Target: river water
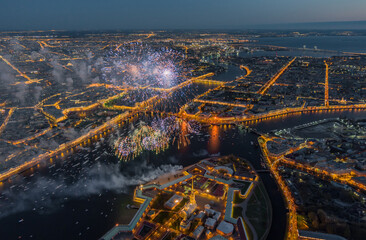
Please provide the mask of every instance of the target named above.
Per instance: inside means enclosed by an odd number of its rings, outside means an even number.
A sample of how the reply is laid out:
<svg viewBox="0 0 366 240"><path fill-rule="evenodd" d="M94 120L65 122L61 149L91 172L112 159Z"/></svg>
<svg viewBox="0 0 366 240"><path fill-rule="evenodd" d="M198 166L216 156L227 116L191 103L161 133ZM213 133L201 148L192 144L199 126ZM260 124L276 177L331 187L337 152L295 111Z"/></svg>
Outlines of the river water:
<svg viewBox="0 0 366 240"><path fill-rule="evenodd" d="M20 236L24 239L97 239L117 223L126 210L126 204L131 203L131 193L141 178L149 180L165 171L160 168L171 168L175 165L187 166L213 154L225 155L232 154L242 157L250 161L256 170L264 169L260 163L260 153L258 148L250 143L256 143L257 136L252 133L247 133L235 126L210 126L202 129L202 134L191 138L191 144L184 148L179 149L175 146L158 155L147 152L132 161L118 165L117 160L113 155L103 153L107 148L107 152L111 152L107 144L103 144L93 152L82 151L69 159L57 164L53 169L46 168L22 180L13 180L16 187L6 189L7 194L3 195L11 199L11 203L1 200L9 206L0 206L2 217L0 221L0 234L7 239L16 239ZM318 114L299 114L267 121L260 122L254 127L264 132L274 129L285 128L320 119L337 117L366 118L366 113L359 111L347 111ZM282 197L273 178L267 173L260 174L270 198L273 210L273 222L268 239L282 239L285 233L286 219L286 211ZM85 164L84 153L88 156L89 162ZM30 189L24 191L25 187Z"/></svg>

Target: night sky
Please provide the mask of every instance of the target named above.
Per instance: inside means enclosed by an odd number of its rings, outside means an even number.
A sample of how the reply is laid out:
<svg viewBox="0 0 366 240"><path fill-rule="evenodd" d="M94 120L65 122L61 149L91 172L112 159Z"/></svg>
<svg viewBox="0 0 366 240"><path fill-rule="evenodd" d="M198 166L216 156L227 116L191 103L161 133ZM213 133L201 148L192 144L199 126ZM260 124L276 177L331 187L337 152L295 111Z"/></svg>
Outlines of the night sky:
<svg viewBox="0 0 366 240"><path fill-rule="evenodd" d="M64 30L106 30L129 29L228 29L243 28L263 24L314 22L353 21L366 20L366 0L57 0L0 0L0 30L45 30L49 29Z"/></svg>

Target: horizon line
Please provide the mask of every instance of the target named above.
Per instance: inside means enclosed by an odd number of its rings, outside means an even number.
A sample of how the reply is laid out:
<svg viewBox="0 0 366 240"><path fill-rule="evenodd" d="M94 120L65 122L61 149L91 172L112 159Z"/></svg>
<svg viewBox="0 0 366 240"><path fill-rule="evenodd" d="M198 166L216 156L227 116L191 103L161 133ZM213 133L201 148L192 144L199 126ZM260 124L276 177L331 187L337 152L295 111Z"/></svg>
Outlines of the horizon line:
<svg viewBox="0 0 366 240"><path fill-rule="evenodd" d="M348 30L366 30L366 21L366 20L348 20L346 21L334 21L300 22L272 23L268 24L253 24L241 26L233 27L208 27L194 28L172 27L165 27L157 28L159 27L143 28L121 28L107 29L109 28L94 29L90 28L90 29L36 29L12 29L0 28L0 33L13 32L76 32L99 31L209 31L232 31L271 30L270 27L277 27L277 29L272 29L273 30L297 30L292 27L287 27L286 26L291 26L315 24L319 25L324 24L365 24L363 27L358 29L356 27ZM299 28L299 30L328 30L328 29L320 29L315 27L314 29L308 28L303 29ZM347 30L345 27L339 28L329 29L335 31L333 30L343 31ZM282 29L278 29L279 27Z"/></svg>

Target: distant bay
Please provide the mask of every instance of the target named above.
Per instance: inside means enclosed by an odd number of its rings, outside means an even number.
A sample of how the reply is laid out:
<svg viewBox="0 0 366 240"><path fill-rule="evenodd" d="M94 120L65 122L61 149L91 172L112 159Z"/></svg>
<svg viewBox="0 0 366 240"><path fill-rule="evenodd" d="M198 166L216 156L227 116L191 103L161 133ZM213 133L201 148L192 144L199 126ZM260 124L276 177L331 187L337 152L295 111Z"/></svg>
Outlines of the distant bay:
<svg viewBox="0 0 366 240"><path fill-rule="evenodd" d="M344 52L362 53L366 53L366 36L307 36L303 37L274 37L254 38L250 39L257 41L253 44L267 45L271 45L294 48L303 48L305 44L305 46L310 49L314 49L315 45L319 49L335 51Z"/></svg>

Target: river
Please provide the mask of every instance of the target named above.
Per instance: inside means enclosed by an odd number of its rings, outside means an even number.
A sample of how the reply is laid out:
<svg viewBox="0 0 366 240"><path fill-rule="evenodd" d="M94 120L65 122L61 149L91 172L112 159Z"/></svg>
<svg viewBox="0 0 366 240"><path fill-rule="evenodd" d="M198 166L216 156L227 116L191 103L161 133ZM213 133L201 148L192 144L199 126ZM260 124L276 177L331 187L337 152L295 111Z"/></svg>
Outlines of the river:
<svg viewBox="0 0 366 240"><path fill-rule="evenodd" d="M0 205L1 212L3 216L0 220L0 234L7 239L16 239L20 236L24 239L96 239L101 236L120 220L126 208L126 204L131 202L131 193L140 178L149 178L159 173L158 168L162 166L177 165L188 166L212 154L218 154L222 155L233 154L245 158L251 162L255 169L262 169L259 149L250 142L256 142L257 135L251 133L247 133L233 126L213 126L202 129L202 135L194 136L191 140L191 144L178 150L175 146L158 155L146 152L141 156L128 163L123 163L118 171L117 159L113 155L103 154L104 150L111 151L107 143L103 144L95 151L87 152L89 162L84 164L82 151L66 161L59 162L54 168L36 171L33 176L28 176L24 179L14 179L12 188L6 187L4 196L11 198L11 202L2 199L0 203L9 205ZM316 120L345 116L352 118L366 118L366 113L361 111L346 111L341 113L337 112L317 114L298 114L272 120L260 122L254 127L265 132L270 130L290 127ZM282 239L285 233L286 219L286 211L282 197L273 178L267 173L260 174L270 198L273 210L273 222L268 239ZM65 182L65 186L58 187Z"/></svg>

